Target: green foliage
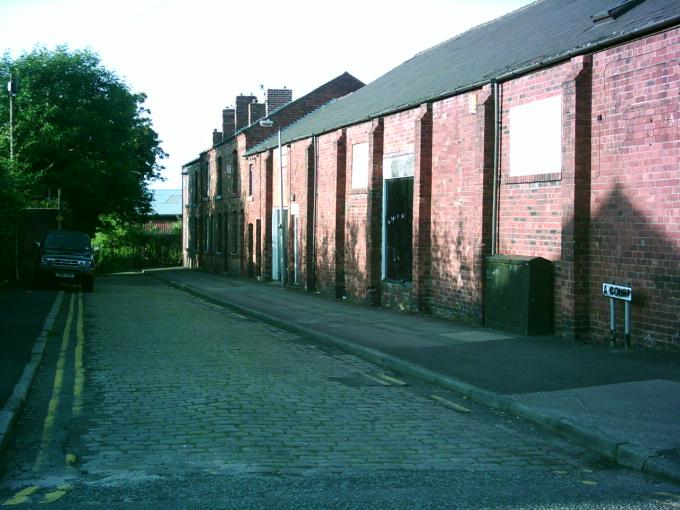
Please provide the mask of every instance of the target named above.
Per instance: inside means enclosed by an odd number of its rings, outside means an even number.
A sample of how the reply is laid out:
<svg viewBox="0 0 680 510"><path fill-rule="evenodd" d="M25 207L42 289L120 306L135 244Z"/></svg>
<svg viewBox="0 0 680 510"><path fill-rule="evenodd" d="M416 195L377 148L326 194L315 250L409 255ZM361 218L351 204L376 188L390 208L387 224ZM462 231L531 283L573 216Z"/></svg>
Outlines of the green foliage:
<svg viewBox="0 0 680 510"><path fill-rule="evenodd" d="M115 215L105 215L100 218L100 226L97 230L93 243L99 249L97 263L97 273L107 273L136 270L152 267L164 267L181 265L182 260L181 243L181 237L180 233L166 234L145 230L140 222L134 222Z"/></svg>
<svg viewBox="0 0 680 510"><path fill-rule="evenodd" d="M0 157L0 203L2 206L2 217L0 217L0 260L0 284L5 281L14 279L15 273L15 255L16 225L18 225L21 211L24 206L23 195L17 191L16 176L15 165L6 158Z"/></svg>
<svg viewBox="0 0 680 510"><path fill-rule="evenodd" d="M65 46L50 50L39 47L13 61L7 53L0 60L0 120L0 155L9 155L9 94L5 85L11 73L18 87L14 100L14 169L3 172L13 180L9 189L29 206L42 205L48 194L56 195L56 190L61 189L67 227L93 233L102 214L115 214L122 218L139 218L149 212L151 196L146 183L159 177L159 160L166 156L152 127L148 110L143 107L146 95L133 93L117 75L102 66L98 56L89 50L70 51Z"/></svg>

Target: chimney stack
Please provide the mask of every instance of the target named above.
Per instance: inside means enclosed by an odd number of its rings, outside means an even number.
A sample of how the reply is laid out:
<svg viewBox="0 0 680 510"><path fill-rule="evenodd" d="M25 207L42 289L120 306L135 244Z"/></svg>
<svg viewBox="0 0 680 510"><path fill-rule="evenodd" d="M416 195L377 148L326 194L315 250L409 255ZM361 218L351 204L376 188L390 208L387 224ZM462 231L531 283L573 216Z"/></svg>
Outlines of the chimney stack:
<svg viewBox="0 0 680 510"><path fill-rule="evenodd" d="M288 89L284 87L283 89L267 89L265 103L266 101L266 115L268 115L274 111L280 108L288 103L292 101L292 90Z"/></svg>
<svg viewBox="0 0 680 510"><path fill-rule="evenodd" d="M249 119L248 123L251 124L255 123L266 115L266 105L263 103L254 102L249 104Z"/></svg>
<svg viewBox="0 0 680 510"><path fill-rule="evenodd" d="M256 101L256 97L251 95L248 96L240 95L236 97L236 109L235 113L236 123L236 131L237 131L247 126L249 122L249 104Z"/></svg>
<svg viewBox="0 0 680 510"><path fill-rule="evenodd" d="M214 129L212 138L213 140L212 142L214 146L215 145L223 140L223 133Z"/></svg>
<svg viewBox="0 0 680 510"><path fill-rule="evenodd" d="M232 108L224 108L222 115L222 125L223 139L226 139L234 135L236 129L235 110Z"/></svg>

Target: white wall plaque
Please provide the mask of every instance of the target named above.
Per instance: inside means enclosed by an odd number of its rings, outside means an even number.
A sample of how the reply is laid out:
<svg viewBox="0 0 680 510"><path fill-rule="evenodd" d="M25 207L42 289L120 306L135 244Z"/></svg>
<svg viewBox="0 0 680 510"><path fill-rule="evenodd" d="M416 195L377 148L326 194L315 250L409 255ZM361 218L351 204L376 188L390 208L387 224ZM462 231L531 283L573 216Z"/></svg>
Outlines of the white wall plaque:
<svg viewBox="0 0 680 510"><path fill-rule="evenodd" d="M366 188L368 185L368 142L355 144L352 147L352 188L356 189L359 188Z"/></svg>
<svg viewBox="0 0 680 510"><path fill-rule="evenodd" d="M562 162L562 96L558 95L549 98L510 108L509 119L510 141L510 176L519 176L556 173L561 172Z"/></svg>

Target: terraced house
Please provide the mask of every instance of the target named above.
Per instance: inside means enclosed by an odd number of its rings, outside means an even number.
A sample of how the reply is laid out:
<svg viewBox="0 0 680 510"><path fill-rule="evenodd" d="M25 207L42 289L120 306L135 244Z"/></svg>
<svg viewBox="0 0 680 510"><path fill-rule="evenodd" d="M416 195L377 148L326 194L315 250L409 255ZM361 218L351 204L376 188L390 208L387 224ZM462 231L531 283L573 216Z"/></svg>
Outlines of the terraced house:
<svg viewBox="0 0 680 510"><path fill-rule="evenodd" d="M274 129L252 125L261 139L215 146L184 168L190 179L184 213L194 221L187 244L189 265L277 281L362 303L425 311L482 324L506 317L525 314L526 323L566 338L604 340L610 336L611 310L623 315L624 304L603 295L603 283L629 293L624 300L631 342L676 351L680 344L680 3L672 0L541 0L418 54L375 81L283 125L271 113ZM239 169L230 193L237 205L230 220L214 220L215 197L205 192L221 178L215 155ZM623 336L624 320L618 320L615 330ZM222 265L218 251L229 254Z"/></svg>

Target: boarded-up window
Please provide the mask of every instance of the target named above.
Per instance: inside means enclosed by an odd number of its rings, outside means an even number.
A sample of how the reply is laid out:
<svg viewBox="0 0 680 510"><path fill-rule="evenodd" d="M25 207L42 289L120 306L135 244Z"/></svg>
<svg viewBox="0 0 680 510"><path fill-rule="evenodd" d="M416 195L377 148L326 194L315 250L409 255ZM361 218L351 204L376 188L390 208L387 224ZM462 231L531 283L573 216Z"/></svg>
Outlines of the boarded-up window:
<svg viewBox="0 0 680 510"><path fill-rule="evenodd" d="M352 188L356 189L367 188L368 184L368 143L361 143L352 145Z"/></svg>
<svg viewBox="0 0 680 510"><path fill-rule="evenodd" d="M385 236L385 278L392 280L406 281L410 282L412 278L412 256L413 196L413 177L406 177L402 178L390 179L385 181L385 216L384 220Z"/></svg>
<svg viewBox="0 0 680 510"><path fill-rule="evenodd" d="M413 189L415 161L413 153L383 158L383 176L384 180L383 209L383 278L407 282L412 281L412 236L413 214Z"/></svg>
<svg viewBox="0 0 680 510"><path fill-rule="evenodd" d="M511 108L509 114L510 146L510 176L520 176L557 173L561 173L562 159L561 151L562 141L562 96L558 95Z"/></svg>

